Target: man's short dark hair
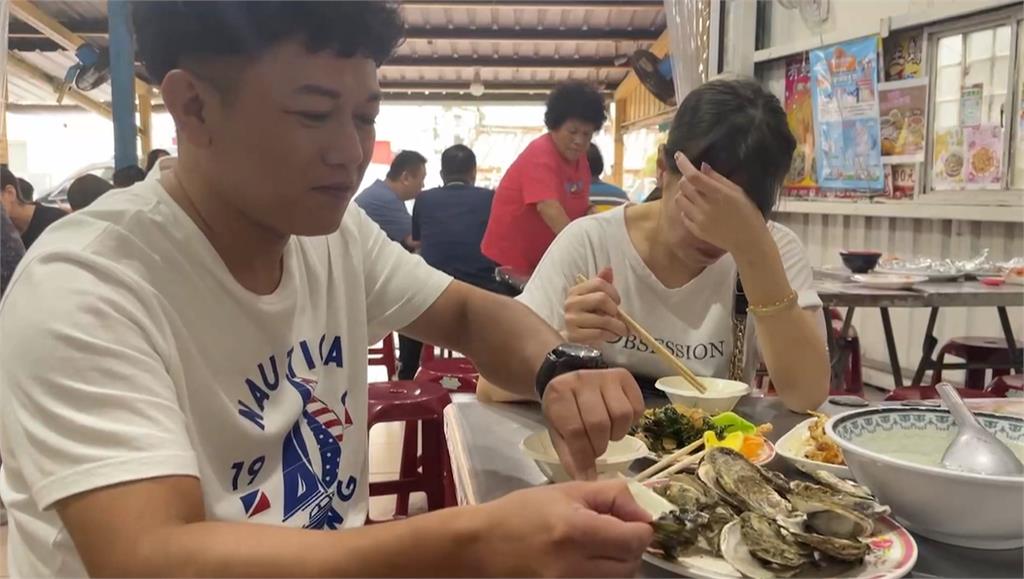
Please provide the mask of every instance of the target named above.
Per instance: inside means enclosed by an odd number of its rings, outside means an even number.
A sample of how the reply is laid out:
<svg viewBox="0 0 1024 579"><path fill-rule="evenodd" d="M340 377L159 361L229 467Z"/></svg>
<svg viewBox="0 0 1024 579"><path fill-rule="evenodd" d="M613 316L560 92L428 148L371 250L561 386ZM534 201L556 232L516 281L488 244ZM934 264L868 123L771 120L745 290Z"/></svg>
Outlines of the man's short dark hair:
<svg viewBox="0 0 1024 579"><path fill-rule="evenodd" d="M593 125L595 132L599 130L607 119L604 104L604 99L594 86L588 83L579 81L569 81L556 86L549 95L546 103L545 124L548 129L553 131L559 128L570 119L577 119Z"/></svg>
<svg viewBox="0 0 1024 579"><path fill-rule="evenodd" d="M475 153L468 146L461 144L456 144L446 149L441 156L441 174L442 180L446 183L453 180L466 179L475 171L477 165Z"/></svg>
<svg viewBox="0 0 1024 579"><path fill-rule="evenodd" d="M68 188L67 199L70 206L75 211L85 208L114 187L104 179L90 172L75 179Z"/></svg>
<svg viewBox="0 0 1024 579"><path fill-rule="evenodd" d="M128 187L136 183L145 179L146 173L142 168L136 165L129 165L116 170L112 177L114 187L121 188Z"/></svg>
<svg viewBox="0 0 1024 579"><path fill-rule="evenodd" d="M33 185L24 178L19 177L17 178L20 197L23 201L30 202L34 199L34 194L35 190Z"/></svg>
<svg viewBox="0 0 1024 579"><path fill-rule="evenodd" d="M8 186L12 186L15 190L17 196L20 201L24 201L20 188L19 180L13 173L6 164L0 165L0 190L6 189Z"/></svg>
<svg viewBox="0 0 1024 579"><path fill-rule="evenodd" d="M404 26L396 6L389 2L251 1L177 1L132 2L133 20L138 53L153 83L159 84L170 70L183 67L183 59L232 56L257 57L270 47L289 39L301 39L310 53L330 51L341 57L365 56L380 65L393 53L403 37Z"/></svg>
<svg viewBox="0 0 1024 579"><path fill-rule="evenodd" d="M596 144L591 143L588 150L587 157L591 175L594 177L598 177L604 173L604 163L602 154Z"/></svg>
<svg viewBox="0 0 1024 579"><path fill-rule="evenodd" d="M398 153L392 162L388 172L386 178L393 181L400 179L403 174L420 166L425 166L427 159L417 151L405 150Z"/></svg>

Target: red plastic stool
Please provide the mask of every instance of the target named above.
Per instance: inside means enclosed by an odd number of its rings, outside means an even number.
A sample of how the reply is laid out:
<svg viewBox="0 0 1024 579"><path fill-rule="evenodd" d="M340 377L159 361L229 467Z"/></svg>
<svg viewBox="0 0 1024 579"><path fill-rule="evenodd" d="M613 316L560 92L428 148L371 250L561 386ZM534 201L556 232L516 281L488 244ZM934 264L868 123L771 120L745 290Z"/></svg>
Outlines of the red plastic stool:
<svg viewBox="0 0 1024 579"><path fill-rule="evenodd" d="M1024 375L1020 374L1007 374L995 378L988 386L985 391L992 397L1014 397L1012 398L1024 397Z"/></svg>
<svg viewBox="0 0 1024 579"><path fill-rule="evenodd" d="M885 401L927 400L940 398L934 386L910 386L897 389L886 397ZM975 390L964 388L957 388L958 392L962 398L985 398L998 397L991 393L980 390Z"/></svg>
<svg viewBox="0 0 1024 579"><path fill-rule="evenodd" d="M424 492L427 497L428 510L436 510L447 506L447 490L445 479L450 470L446 441L443 432L443 410L451 401L448 392L438 384L412 381L390 381L368 384L368 429L377 424L388 422L405 422L399 477L397 480L369 483L369 496L396 495L395 518L408 516L409 497L412 492ZM422 454L419 454L420 439L419 433L422 428Z"/></svg>
<svg viewBox="0 0 1024 579"><path fill-rule="evenodd" d="M389 380L397 375L397 361L395 351L395 338L393 333L390 333L380 341L380 347L372 347L368 348L368 366L385 366L388 373Z"/></svg>
<svg viewBox="0 0 1024 579"><path fill-rule="evenodd" d="M1005 338L968 336L951 338L940 350L936 361L940 366L933 371L931 384L935 385L942 381L942 371L941 367L947 354L964 360L968 363L1002 365L1011 363ZM986 384L986 368L966 369L965 385L966 389L983 390ZM1010 370L1005 368L1001 369L992 368L993 378L1009 374ZM1016 345L1018 350L1024 348L1024 342L1017 340Z"/></svg>
<svg viewBox="0 0 1024 579"><path fill-rule="evenodd" d="M466 393L475 393L479 376L479 372L471 360L463 357L436 357L434 346L424 343L420 361L420 368L414 380L432 382L438 384L450 391Z"/></svg>

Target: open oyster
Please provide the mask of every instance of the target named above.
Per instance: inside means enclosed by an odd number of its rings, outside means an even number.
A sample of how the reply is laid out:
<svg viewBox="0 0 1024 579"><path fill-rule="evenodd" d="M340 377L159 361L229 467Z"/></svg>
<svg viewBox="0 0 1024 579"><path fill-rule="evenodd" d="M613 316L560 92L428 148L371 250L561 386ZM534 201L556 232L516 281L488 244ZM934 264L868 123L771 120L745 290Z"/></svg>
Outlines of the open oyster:
<svg viewBox="0 0 1024 579"><path fill-rule="evenodd" d="M848 481L838 477L828 471L818 470L809 474L819 483L833 491L866 500L875 501L876 499L869 489L852 481Z"/></svg>
<svg viewBox="0 0 1024 579"><path fill-rule="evenodd" d="M861 562L866 555L869 549L867 544L858 540L849 540L809 533L792 532L792 537L797 541L808 546L821 553L836 560L847 562Z"/></svg>
<svg viewBox="0 0 1024 579"><path fill-rule="evenodd" d="M699 511L689 510L675 510L661 516L652 522L654 530L654 546L659 549L668 557L673 559L677 557L680 552L694 545L700 537L700 528L708 522L709 516Z"/></svg>
<svg viewBox="0 0 1024 579"><path fill-rule="evenodd" d="M722 532L721 543L722 556L742 574L755 579L767 579L775 577L788 577L796 574L807 564L813 560L813 553L811 549L792 538L773 521L756 513L744 512L738 520L728 524Z"/></svg>
<svg viewBox="0 0 1024 579"><path fill-rule="evenodd" d="M830 502L855 512L871 520L887 515L892 511L889 507L880 504L872 499L865 499L832 490L825 487L801 481L794 481L791 486L791 491L788 495L791 501L808 500L815 502Z"/></svg>
<svg viewBox="0 0 1024 579"><path fill-rule="evenodd" d="M715 447L708 451L697 472L700 479L725 497L729 502L737 505L744 511L752 511L774 520L783 520L791 518L793 514L793 507L773 487L772 480L766 477L761 470L736 451L723 447Z"/></svg>
<svg viewBox="0 0 1024 579"><path fill-rule="evenodd" d="M808 484L804 487L794 482L794 491L788 496L794 508L806 515L806 524L820 534L843 539L854 539L869 536L875 525L871 519L835 501L829 495L816 490L823 488Z"/></svg>

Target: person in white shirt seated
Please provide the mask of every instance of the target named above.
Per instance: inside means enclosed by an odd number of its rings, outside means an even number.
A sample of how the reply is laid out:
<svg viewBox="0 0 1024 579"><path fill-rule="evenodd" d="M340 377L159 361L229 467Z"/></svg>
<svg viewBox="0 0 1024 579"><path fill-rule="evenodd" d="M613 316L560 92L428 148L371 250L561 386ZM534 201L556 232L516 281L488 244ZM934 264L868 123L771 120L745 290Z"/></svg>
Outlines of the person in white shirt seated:
<svg viewBox="0 0 1024 579"><path fill-rule="evenodd" d="M790 166L795 143L779 100L750 79L712 80L688 94L677 111L659 162L659 182L664 184L662 199L638 205L629 205L576 221L565 229L547 251L519 299L558 329L568 340L599 347L608 362L628 369L637 376L652 379L675 373L618 317L620 307L698 375L751 381L760 353L778 393L789 408L801 412L818 407L828 394L829 372L821 302L812 287L812 272L801 243L792 231L769 220L783 179ZM477 390L482 400L513 400L517 397L484 381ZM588 278L585 283L576 283L580 274Z"/></svg>
<svg viewBox="0 0 1024 579"><path fill-rule="evenodd" d="M376 69L394 52L404 30L397 7L385 2L136 2L132 6L138 52L175 123L179 157L162 159L144 180L56 222L24 256L0 304L0 495L9 512L9 570L12 577L192 577L634 576L653 533L649 515L634 502L624 481L580 482L523 490L482 505L449 508L385 524L364 527L368 508L367 346L393 330L467 354L496 383L540 400L553 438L570 473L593 477L596 457L644 411L636 380L623 369L581 370L600 355L564 344L559 333L519 303L453 280L390 240L351 200L371 160L382 96Z"/></svg>

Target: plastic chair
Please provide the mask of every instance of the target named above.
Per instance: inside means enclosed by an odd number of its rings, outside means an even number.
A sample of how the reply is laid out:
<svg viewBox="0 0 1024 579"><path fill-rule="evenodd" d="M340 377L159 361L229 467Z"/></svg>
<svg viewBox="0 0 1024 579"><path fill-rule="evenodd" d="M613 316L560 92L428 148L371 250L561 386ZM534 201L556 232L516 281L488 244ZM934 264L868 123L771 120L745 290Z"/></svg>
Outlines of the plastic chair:
<svg viewBox="0 0 1024 579"><path fill-rule="evenodd" d="M940 398L934 386L909 386L895 390L885 398L885 401L925 400L936 399ZM962 398L984 398L999 397L985 391L963 388L957 388L958 392Z"/></svg>
<svg viewBox="0 0 1024 579"><path fill-rule="evenodd" d="M1020 374L1009 374L996 377L984 390L992 397L1024 397L1024 375Z"/></svg>
<svg viewBox="0 0 1024 579"><path fill-rule="evenodd" d="M429 344L424 344L420 362L420 369L415 377L415 381L423 381L432 382L440 385L449 391L467 393L475 393L479 377L479 373L472 361L464 357L453 357L452 352L445 350L441 350L439 358L435 353L435 347Z"/></svg>
<svg viewBox="0 0 1024 579"><path fill-rule="evenodd" d="M368 366L385 366L388 374L388 379L393 379L397 374L397 362L395 344L395 337L393 333L389 333L380 341L379 346L368 347Z"/></svg>
<svg viewBox="0 0 1024 579"><path fill-rule="evenodd" d="M946 342L940 350L937 359L937 367L933 370L931 385L935 385L942 381L942 366L947 355L953 356L964 360L969 364L977 364L981 367L966 369L965 388L975 390L983 390L986 384L986 376L988 369L992 369L993 379L1010 373L1009 368L991 368L996 365L1008 365L1012 363L1005 338L969 336L953 338ZM1024 348L1024 342L1017 340L1016 347L1018 351Z"/></svg>
<svg viewBox="0 0 1024 579"><path fill-rule="evenodd" d="M435 510L449 506L446 477L450 477L450 468L446 442L443 430L443 409L452 402L447 390L435 383L411 381L393 381L368 384L368 428L387 422L405 422L399 477L397 480L369 483L369 496L396 495L395 518L408 516L410 493L423 491L427 497L428 510ZM420 455L420 431L422 431L422 450Z"/></svg>

